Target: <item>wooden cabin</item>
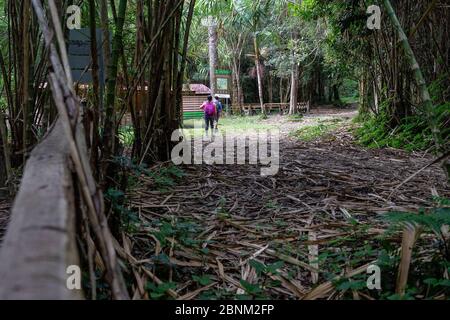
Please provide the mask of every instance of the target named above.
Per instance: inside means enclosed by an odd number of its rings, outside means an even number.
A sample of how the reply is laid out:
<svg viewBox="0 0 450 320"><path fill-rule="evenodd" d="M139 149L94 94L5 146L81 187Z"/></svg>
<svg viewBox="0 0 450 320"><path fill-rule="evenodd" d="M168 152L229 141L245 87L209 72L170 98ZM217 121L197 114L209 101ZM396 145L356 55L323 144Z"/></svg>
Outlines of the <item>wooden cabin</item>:
<svg viewBox="0 0 450 320"><path fill-rule="evenodd" d="M211 92L210 88L202 84L190 84L188 89L186 86L184 91L183 89L183 109L184 119L199 119L203 117L203 111L199 109L202 104L206 101Z"/></svg>

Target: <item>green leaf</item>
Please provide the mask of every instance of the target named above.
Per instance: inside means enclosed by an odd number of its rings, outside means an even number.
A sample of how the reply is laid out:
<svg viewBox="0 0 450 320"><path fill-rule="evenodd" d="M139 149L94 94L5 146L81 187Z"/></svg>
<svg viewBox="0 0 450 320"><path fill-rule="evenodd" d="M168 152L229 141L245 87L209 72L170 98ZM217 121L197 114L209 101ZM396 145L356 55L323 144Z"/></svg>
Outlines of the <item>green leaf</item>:
<svg viewBox="0 0 450 320"><path fill-rule="evenodd" d="M253 295L258 294L262 292L262 290L259 285L256 284L256 285L250 283L244 280L240 280L240 283L246 292Z"/></svg>
<svg viewBox="0 0 450 320"><path fill-rule="evenodd" d="M366 288L367 287L367 283L363 281L346 281L337 286L336 289L341 291L350 290L361 290Z"/></svg>
<svg viewBox="0 0 450 320"><path fill-rule="evenodd" d="M283 261L279 261L275 263L268 266L267 268L267 272L274 275L277 274L278 274L278 270L282 268L284 266L284 262Z"/></svg>
<svg viewBox="0 0 450 320"><path fill-rule="evenodd" d="M211 276L207 275L202 275L204 276L193 276L193 280L198 283L202 286L206 286L212 283Z"/></svg>
<svg viewBox="0 0 450 320"><path fill-rule="evenodd" d="M262 273L266 272L266 267L261 263L255 260L251 260L249 263L251 267L253 267L258 274L262 274Z"/></svg>

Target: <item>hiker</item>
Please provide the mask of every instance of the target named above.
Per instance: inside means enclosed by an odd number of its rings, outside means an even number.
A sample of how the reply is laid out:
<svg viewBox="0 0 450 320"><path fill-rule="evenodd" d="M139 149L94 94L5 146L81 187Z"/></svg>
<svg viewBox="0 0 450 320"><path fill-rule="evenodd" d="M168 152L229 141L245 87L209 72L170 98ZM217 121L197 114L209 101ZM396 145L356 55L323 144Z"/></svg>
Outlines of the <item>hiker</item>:
<svg viewBox="0 0 450 320"><path fill-rule="evenodd" d="M204 102L200 108L204 111L204 115L206 127L206 136L208 136L209 129L210 127L213 135L214 133L214 122L216 118L217 110L216 104L213 102L213 98L212 96L208 96L208 100Z"/></svg>
<svg viewBox="0 0 450 320"><path fill-rule="evenodd" d="M215 97L216 113L216 131L218 130L219 121L223 111L223 104L221 102L219 97L217 96Z"/></svg>

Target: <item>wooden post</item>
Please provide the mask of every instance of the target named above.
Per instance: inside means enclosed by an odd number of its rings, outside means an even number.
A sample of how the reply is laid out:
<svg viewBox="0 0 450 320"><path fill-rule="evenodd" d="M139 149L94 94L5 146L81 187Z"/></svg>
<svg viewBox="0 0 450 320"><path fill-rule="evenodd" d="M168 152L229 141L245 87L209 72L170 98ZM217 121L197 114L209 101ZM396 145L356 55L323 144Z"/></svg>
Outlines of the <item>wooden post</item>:
<svg viewBox="0 0 450 320"><path fill-rule="evenodd" d="M83 293L78 290L68 290L67 285L67 280L69 276L66 272L68 267L74 265L79 265L75 234L75 206L72 173L69 167L69 154L68 143L60 121L58 122L50 134L34 150L25 168L21 186L12 209L11 220L0 253L0 300L74 300L83 298Z"/></svg>

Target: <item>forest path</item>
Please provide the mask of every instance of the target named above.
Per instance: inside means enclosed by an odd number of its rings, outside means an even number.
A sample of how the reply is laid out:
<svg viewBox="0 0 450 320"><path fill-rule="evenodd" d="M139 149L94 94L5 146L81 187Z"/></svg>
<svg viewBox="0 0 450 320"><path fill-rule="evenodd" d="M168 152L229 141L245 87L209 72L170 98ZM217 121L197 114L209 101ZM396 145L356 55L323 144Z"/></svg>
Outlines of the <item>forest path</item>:
<svg viewBox="0 0 450 320"><path fill-rule="evenodd" d="M138 260L145 261L163 282L175 282L174 289L178 296L193 298L228 298L241 294L279 299L294 298L340 297L342 293L328 287L312 291L316 284L325 282L331 276L355 269L365 274L366 269L360 267L377 259L380 246L379 236L385 233L388 225L382 218L386 212L395 211L417 212L421 208L433 208L433 196L450 197L450 190L446 188L444 175L438 165L428 168L393 193L395 188L405 179L434 160L433 156L390 149L368 150L356 145L348 127L344 126L318 140L303 142L289 136L286 131L282 138L280 152L281 160L279 173L271 177L261 177L259 166L243 165L183 166L184 176L172 187L162 188L154 178L139 177L139 186L129 194L131 210L139 213L138 231L130 231L133 254ZM401 234L389 238L397 247L401 241ZM345 118L352 117L354 112L342 113L331 117ZM284 119L272 118L266 121L278 123L282 128ZM277 270L275 276L268 271L271 267Z"/></svg>

